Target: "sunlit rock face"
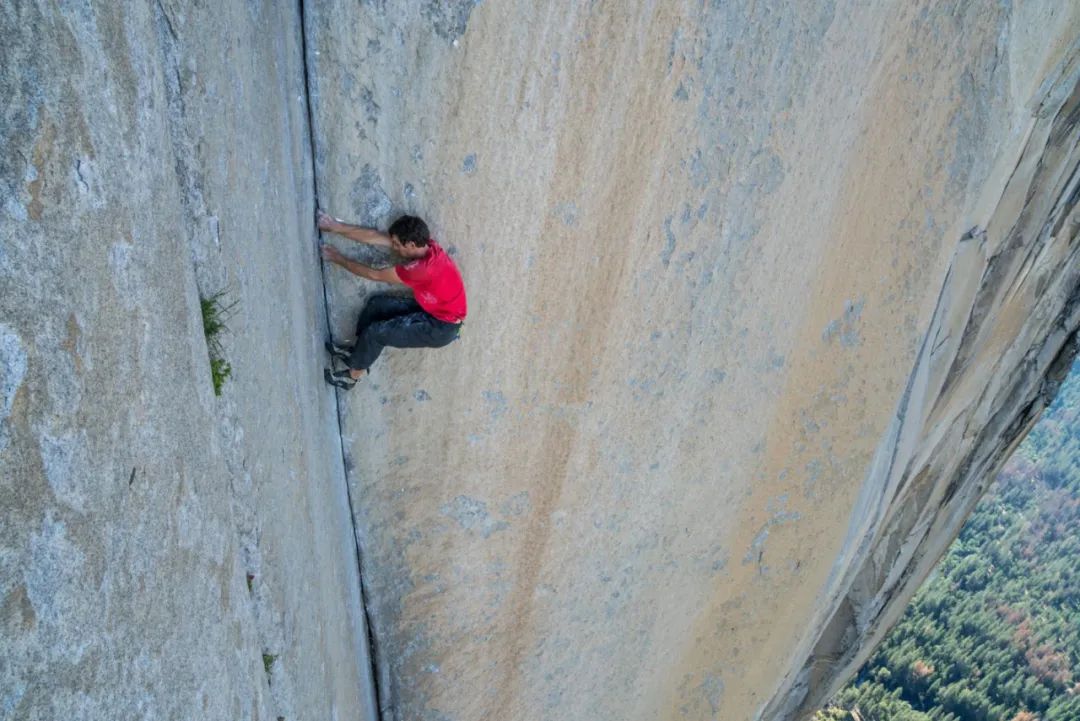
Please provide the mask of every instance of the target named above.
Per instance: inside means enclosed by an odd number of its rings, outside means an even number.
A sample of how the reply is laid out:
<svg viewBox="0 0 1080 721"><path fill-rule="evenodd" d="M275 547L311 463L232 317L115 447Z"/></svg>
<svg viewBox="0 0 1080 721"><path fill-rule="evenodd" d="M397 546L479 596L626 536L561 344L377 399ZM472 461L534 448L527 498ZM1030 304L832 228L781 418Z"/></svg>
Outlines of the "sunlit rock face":
<svg viewBox="0 0 1080 721"><path fill-rule="evenodd" d="M1080 11L1068 3L510 2L357 0L293 4L162 0L147 4L10 2L0 10L0 565L0 718L376 718L390 721L796 719L826 698L870 651L952 537L999 465L1051 396L1077 345L1080 305L1077 228ZM337 398L322 382L326 325L345 341L370 286L328 267L328 322L311 217L316 203L352 221L382 225L402 210L424 214L467 278L470 312L461 339L441 351L388 351L357 390ZM214 396L198 299L226 288L235 304L224 345L233 375ZM364 608L352 524L361 546Z"/></svg>
<svg viewBox="0 0 1080 721"><path fill-rule="evenodd" d="M1067 356L1078 321L1076 219L1078 10L1068 3L752 2L388 2L324 2L308 8L305 27L319 203L355 223L385 224L403 210L422 214L464 271L471 309L460 341L438 351L387 351L361 388L342 398L345 446L377 661L378 699L386 719L792 719L823 701L876 642L944 548L1014 441L1054 391L1046 375ZM331 268L331 325L346 340L369 285Z"/></svg>

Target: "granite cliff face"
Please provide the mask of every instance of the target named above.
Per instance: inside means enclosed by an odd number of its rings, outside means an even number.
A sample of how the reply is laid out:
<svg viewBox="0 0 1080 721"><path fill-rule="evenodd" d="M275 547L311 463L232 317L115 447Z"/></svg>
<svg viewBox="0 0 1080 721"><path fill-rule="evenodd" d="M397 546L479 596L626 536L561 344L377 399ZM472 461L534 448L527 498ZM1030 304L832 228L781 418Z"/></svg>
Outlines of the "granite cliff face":
<svg viewBox="0 0 1080 721"><path fill-rule="evenodd" d="M346 718L436 721L479 719L797 719L823 701L869 653L949 542L996 469L1045 404L1075 351L1080 323L1079 159L1080 10L1063 3L518 2L338 0L288 7L229 1L205 6L163 0L129 4L14 2L0 9L0 417L0 718ZM348 220L382 225L402 210L423 213L463 269L471 300L463 339L440 351L387 351L363 386L336 399L320 379L326 330L346 339L365 295L376 288L329 267L320 278L312 216L315 201ZM226 287L237 304L225 345L234 376L213 396L198 300Z"/></svg>
<svg viewBox="0 0 1080 721"><path fill-rule="evenodd" d="M0 358L0 719L232 719L373 718L355 549L345 490L334 398L321 379L325 317L312 222L314 203L299 12L242 2L218 2L205 7L162 1L145 3L0 3ZM224 342L234 375L214 397L198 298L226 288L235 307Z"/></svg>
<svg viewBox="0 0 1080 721"><path fill-rule="evenodd" d="M388 352L364 388L343 399L343 430L376 650L379 700L386 719L792 719L821 703L867 653L951 539L995 469L1053 391L1052 370L1075 350L1078 274L1076 227L1078 16L1062 3L501 3L388 1L313 5L306 21L320 203L357 222L380 225L402 210L425 214L465 271L472 309L461 341L438 352ZM368 286L331 270L331 325L346 339Z"/></svg>

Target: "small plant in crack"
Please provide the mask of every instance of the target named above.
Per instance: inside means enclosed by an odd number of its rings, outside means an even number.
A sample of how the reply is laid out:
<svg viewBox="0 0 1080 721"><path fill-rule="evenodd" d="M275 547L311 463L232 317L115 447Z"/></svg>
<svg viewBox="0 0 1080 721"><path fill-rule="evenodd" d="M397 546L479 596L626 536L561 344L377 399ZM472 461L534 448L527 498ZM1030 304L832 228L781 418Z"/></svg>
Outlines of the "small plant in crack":
<svg viewBox="0 0 1080 721"><path fill-rule="evenodd" d="M273 666L279 656L276 655L264 653L262 655L265 673L269 676L271 673Z"/></svg>
<svg viewBox="0 0 1080 721"><path fill-rule="evenodd" d="M200 296L200 302L204 334L209 354L211 377L215 394L220 396L222 387L231 374L231 366L225 358L222 337L228 330L226 322L233 313L237 302L228 302L227 295L228 290L224 289L206 297Z"/></svg>

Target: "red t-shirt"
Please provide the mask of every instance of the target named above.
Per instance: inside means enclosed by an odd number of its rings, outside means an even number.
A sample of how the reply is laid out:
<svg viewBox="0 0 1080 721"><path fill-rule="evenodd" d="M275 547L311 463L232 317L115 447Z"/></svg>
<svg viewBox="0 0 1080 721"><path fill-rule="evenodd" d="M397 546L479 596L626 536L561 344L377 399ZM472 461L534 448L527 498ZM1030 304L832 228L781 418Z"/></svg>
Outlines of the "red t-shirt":
<svg viewBox="0 0 1080 721"><path fill-rule="evenodd" d="M463 282L459 271L453 261L435 241L431 240L428 244L428 251L425 256L394 267L402 282L413 289L416 300L423 309L437 319L456 324L466 317L466 297Z"/></svg>

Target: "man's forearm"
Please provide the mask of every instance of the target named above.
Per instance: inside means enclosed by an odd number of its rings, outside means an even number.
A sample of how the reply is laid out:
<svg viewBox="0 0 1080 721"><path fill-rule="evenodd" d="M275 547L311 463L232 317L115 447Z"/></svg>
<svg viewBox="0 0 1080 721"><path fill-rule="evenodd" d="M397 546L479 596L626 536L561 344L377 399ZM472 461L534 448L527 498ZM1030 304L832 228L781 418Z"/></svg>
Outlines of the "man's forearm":
<svg viewBox="0 0 1080 721"><path fill-rule="evenodd" d="M354 241L371 245L391 247L389 236L384 233L373 229L343 223L339 223L330 231Z"/></svg>
<svg viewBox="0 0 1080 721"><path fill-rule="evenodd" d="M381 280L375 276L376 270L370 267L349 259L344 258L333 261L342 267L355 275L371 280Z"/></svg>

